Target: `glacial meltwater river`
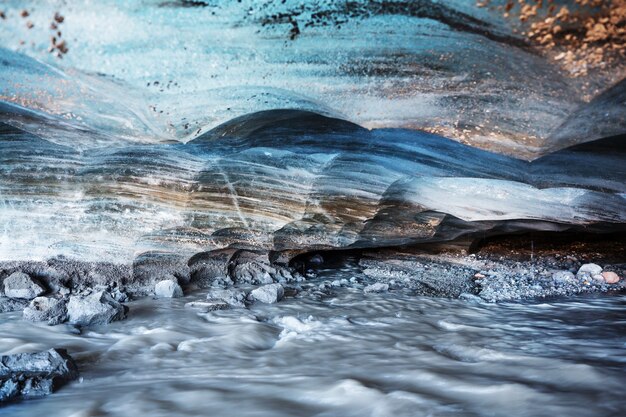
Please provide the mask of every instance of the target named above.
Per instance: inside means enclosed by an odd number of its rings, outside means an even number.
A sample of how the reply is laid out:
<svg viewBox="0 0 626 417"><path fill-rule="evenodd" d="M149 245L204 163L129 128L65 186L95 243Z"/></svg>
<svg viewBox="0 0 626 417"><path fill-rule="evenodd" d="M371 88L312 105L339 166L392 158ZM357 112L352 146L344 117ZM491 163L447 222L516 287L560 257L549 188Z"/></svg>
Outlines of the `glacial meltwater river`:
<svg viewBox="0 0 626 417"><path fill-rule="evenodd" d="M53 347L67 348L77 361L82 378L50 396L9 405L0 409L0 415L13 417L54 416L168 416L358 416L568 416L623 416L626 408L626 294L585 296L550 301L494 304L418 296L399 291L365 295L360 287L335 288L329 296L310 290L272 305L254 304L249 310L235 309L204 313L185 307L185 303L204 299L206 291L199 291L180 299L164 300L144 299L130 303L129 319L77 333L64 325L52 327L23 321L18 313L0 314L0 353L12 353L42 350ZM354 271L323 271L319 279L352 277Z"/></svg>

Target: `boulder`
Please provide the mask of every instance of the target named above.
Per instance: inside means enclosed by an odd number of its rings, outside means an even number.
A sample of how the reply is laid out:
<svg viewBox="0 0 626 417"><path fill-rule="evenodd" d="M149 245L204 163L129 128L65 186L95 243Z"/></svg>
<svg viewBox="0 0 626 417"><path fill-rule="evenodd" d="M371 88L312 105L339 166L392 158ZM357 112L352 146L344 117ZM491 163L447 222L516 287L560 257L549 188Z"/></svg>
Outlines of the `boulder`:
<svg viewBox="0 0 626 417"><path fill-rule="evenodd" d="M65 349L51 349L47 351L35 353L28 353L0 356L0 402L45 395L52 393L67 383L78 378L78 371L76 365Z"/></svg>
<svg viewBox="0 0 626 417"><path fill-rule="evenodd" d="M370 285L369 285L364 288L364 293L379 293L386 292L390 289L388 284L380 283L375 283Z"/></svg>
<svg viewBox="0 0 626 417"><path fill-rule="evenodd" d="M592 279L598 283L605 283L605 280L603 275L601 274L597 274L592 276Z"/></svg>
<svg viewBox="0 0 626 417"><path fill-rule="evenodd" d="M237 253L237 249L223 249L212 251L199 253L195 255L188 261L191 277L191 281L203 289L214 285L232 285L233 281L228 276L228 268L230 260L235 253Z"/></svg>
<svg viewBox="0 0 626 417"><path fill-rule="evenodd" d="M140 255L133 261L133 281L147 287L157 282L164 280L173 279L177 282L182 284L186 284L190 282L190 269L187 263L187 258L174 254L167 254L159 252L148 252Z"/></svg>
<svg viewBox="0 0 626 417"><path fill-rule="evenodd" d="M121 303L123 303L129 301L130 299L129 295L124 291L123 291L118 288L116 288L111 291L111 296L117 301Z"/></svg>
<svg viewBox="0 0 626 417"><path fill-rule="evenodd" d="M56 325L65 322L67 319L67 310L66 303L63 299L59 299L48 297L37 297L31 301L29 305L24 309L23 314L24 319L35 322L45 321L49 325Z"/></svg>
<svg viewBox="0 0 626 417"><path fill-rule="evenodd" d="M284 295L284 287L280 284L276 283L262 286L250 292L250 296L253 300L258 301L269 304L275 303L281 300Z"/></svg>
<svg viewBox="0 0 626 417"><path fill-rule="evenodd" d="M222 301L234 307L245 307L246 293L244 290L236 289L214 289L209 291L207 295L207 300L213 300Z"/></svg>
<svg viewBox="0 0 626 417"><path fill-rule="evenodd" d="M6 296L10 298L23 299L32 299L46 292L45 288L38 282L23 272L15 272L4 280L4 291Z"/></svg>
<svg viewBox="0 0 626 417"><path fill-rule="evenodd" d="M592 277L596 275L598 275L602 273L602 267L596 264L590 263L588 264L583 264L579 269L577 273L577 276L584 275Z"/></svg>
<svg viewBox="0 0 626 417"><path fill-rule="evenodd" d="M67 304L68 320L71 324L82 326L105 324L118 320L123 320L126 316L127 308L120 303L114 300L112 296L105 291L100 291L88 296L72 296Z"/></svg>
<svg viewBox="0 0 626 417"><path fill-rule="evenodd" d="M183 293L182 289L178 283L171 279L158 281L155 286L155 295L160 298L175 298L182 297Z"/></svg>

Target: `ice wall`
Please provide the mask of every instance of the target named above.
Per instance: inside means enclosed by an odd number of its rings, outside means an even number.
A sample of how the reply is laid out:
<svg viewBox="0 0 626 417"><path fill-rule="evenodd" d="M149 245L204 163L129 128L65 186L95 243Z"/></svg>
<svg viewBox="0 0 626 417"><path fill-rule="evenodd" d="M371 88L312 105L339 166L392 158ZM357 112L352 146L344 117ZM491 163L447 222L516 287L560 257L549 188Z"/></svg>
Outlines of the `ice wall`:
<svg viewBox="0 0 626 417"><path fill-rule="evenodd" d="M0 113L0 259L40 259L62 255L88 260L129 262L142 253L155 252L185 255L229 247L296 251L318 249L377 247L432 242L532 230L620 231L624 229L626 103L624 82L608 83L620 76L572 79L518 36L512 23L467 1L364 2L300 1L189 2L185 1L19 2L10 0L1 5L6 17L0 24ZM67 41L68 51L59 58L47 51L51 35ZM63 21L49 29L56 12L62 13Z"/></svg>
<svg viewBox="0 0 626 417"><path fill-rule="evenodd" d="M201 252L231 247L277 251L377 247L453 240L458 238L528 230L579 230L603 232L623 230L626 225L624 151L621 139L604 140L561 151L530 162L476 149L442 137L406 129L367 130L353 123L299 110L277 110L252 114L233 120L185 144L181 143L131 144L81 150L47 141L3 122L0 137L0 259L42 259L60 254L86 260L130 263L137 255L153 251L188 256Z"/></svg>

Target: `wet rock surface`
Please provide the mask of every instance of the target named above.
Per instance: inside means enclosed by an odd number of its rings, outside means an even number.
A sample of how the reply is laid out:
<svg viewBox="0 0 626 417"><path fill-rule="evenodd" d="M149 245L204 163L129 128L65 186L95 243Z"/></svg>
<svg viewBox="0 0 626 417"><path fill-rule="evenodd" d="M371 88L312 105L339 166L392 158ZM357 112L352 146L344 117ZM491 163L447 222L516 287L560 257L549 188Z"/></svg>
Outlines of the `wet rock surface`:
<svg viewBox="0 0 626 417"><path fill-rule="evenodd" d="M214 289L210 290L206 296L207 300L216 301L222 301L233 307L245 307L245 303L247 295L246 291L241 289L234 289L231 288L227 289Z"/></svg>
<svg viewBox="0 0 626 417"><path fill-rule="evenodd" d="M16 272L5 278L3 283L5 295L10 298L23 299L32 299L46 292L45 288L38 282L25 273L21 272Z"/></svg>
<svg viewBox="0 0 626 417"><path fill-rule="evenodd" d="M268 284L255 289L251 291L249 296L251 300L257 301L268 304L272 304L278 302L283 298L284 294L284 287L280 284Z"/></svg>
<svg viewBox="0 0 626 417"><path fill-rule="evenodd" d="M36 397L50 394L57 390L67 383L78 378L78 368L65 349L51 349L47 351L35 353L23 353L12 355L0 356L0 403L15 400L22 398Z"/></svg>
<svg viewBox="0 0 626 417"><path fill-rule="evenodd" d="M67 305L65 300L49 297L37 297L31 301L27 307L23 311L23 316L25 320L36 322L45 322L49 325L56 325L67 321L68 317Z"/></svg>
<svg viewBox="0 0 626 417"><path fill-rule="evenodd" d="M446 258L436 259L432 257L406 254L399 252L387 251L362 258L359 263L365 275L388 287L388 289L409 289L421 295L452 297L457 297L462 293L471 292L474 286L469 278L473 272L469 266L453 262Z"/></svg>
<svg viewBox="0 0 626 417"><path fill-rule="evenodd" d="M113 321L125 319L126 315L126 307L114 300L110 294L101 290L90 295L84 296L71 296L67 304L68 323L80 326L85 326L107 324Z"/></svg>

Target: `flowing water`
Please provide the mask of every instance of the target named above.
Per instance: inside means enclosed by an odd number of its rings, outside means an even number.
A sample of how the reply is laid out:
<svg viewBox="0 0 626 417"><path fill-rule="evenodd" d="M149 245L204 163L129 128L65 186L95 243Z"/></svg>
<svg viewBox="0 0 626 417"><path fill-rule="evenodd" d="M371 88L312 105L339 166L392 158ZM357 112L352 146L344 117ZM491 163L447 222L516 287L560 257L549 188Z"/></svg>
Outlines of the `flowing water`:
<svg viewBox="0 0 626 417"><path fill-rule="evenodd" d="M623 391L626 383L626 294L577 297L555 301L524 303L477 304L459 300L421 297L398 291L380 294L364 294L360 287L339 288L326 297L309 291L274 305L255 305L248 310L238 309L202 313L184 306L186 302L204 299L202 291L173 301L146 299L130 303L131 312L127 320L78 334L67 326L50 327L24 322L16 312L0 315L0 353L11 353L65 346L77 360L82 378L51 396L10 405L0 410L0 414L15 417L42 415L57 416L407 416L619 416L626 407ZM354 270L322 272L322 277L352 277Z"/></svg>

